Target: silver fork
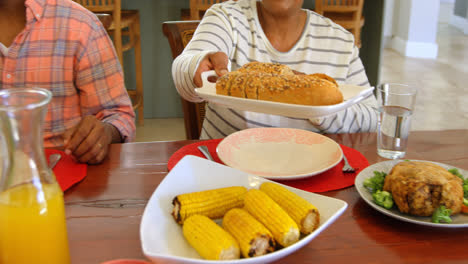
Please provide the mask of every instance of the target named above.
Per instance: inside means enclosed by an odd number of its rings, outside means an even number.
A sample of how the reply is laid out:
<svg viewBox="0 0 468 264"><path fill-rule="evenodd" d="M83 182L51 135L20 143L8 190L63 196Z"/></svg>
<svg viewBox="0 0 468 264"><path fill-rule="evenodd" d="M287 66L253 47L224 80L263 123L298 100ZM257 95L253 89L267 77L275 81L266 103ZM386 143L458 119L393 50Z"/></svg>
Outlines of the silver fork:
<svg viewBox="0 0 468 264"><path fill-rule="evenodd" d="M345 155L343 153L343 159L345 164L344 165L342 169L343 172L348 173L352 173L356 171L356 169L350 166L350 165Z"/></svg>
<svg viewBox="0 0 468 264"><path fill-rule="evenodd" d="M49 161L49 168L52 169L53 169L58 162L61 158L61 155L59 154L52 154L51 156L50 154Z"/></svg>
<svg viewBox="0 0 468 264"><path fill-rule="evenodd" d="M201 146L198 146L198 148L206 158L212 161L214 161L214 160L209 151L207 146L203 145L199 145Z"/></svg>

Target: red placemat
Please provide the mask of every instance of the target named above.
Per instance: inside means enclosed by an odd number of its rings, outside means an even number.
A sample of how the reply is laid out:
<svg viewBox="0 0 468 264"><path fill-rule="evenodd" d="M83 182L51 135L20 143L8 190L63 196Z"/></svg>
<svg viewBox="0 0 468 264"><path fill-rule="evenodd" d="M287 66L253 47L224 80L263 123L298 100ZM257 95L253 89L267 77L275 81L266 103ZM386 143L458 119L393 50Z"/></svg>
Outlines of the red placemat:
<svg viewBox="0 0 468 264"><path fill-rule="evenodd" d="M53 169L53 171L60 186L63 192L65 191L77 183L83 180L86 176L87 168L87 164L79 163L73 160L70 155L66 155L63 151L52 149L45 149L46 158L49 160L49 156L56 153L61 154L61 158Z"/></svg>
<svg viewBox="0 0 468 264"><path fill-rule="evenodd" d="M357 174L369 165L368 160L358 151L352 148L339 144L350 165L358 169L353 173L344 173L341 171L344 165L344 160L334 167L320 174L307 178L295 180L279 181L275 181L295 188L296 188L311 192L323 192L345 188L354 185L354 181ZM215 161L222 164L216 152L216 147L222 139L214 139L193 143L185 146L176 151L170 158L168 162L168 168L169 172L185 155L192 155L200 157L204 157L197 147L201 145L206 145Z"/></svg>

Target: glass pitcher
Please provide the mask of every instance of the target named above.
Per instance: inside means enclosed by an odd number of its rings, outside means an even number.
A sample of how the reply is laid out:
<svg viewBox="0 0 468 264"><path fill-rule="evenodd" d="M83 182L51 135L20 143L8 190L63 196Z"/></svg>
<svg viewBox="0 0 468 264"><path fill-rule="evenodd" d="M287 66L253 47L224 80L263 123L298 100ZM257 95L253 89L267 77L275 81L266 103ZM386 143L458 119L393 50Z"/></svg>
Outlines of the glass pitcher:
<svg viewBox="0 0 468 264"><path fill-rule="evenodd" d="M42 127L48 104L52 96L49 91L37 88L30 89L10 89L0 90L0 264L65 264L70 263L64 207L63 194L53 174L46 161L43 146Z"/></svg>

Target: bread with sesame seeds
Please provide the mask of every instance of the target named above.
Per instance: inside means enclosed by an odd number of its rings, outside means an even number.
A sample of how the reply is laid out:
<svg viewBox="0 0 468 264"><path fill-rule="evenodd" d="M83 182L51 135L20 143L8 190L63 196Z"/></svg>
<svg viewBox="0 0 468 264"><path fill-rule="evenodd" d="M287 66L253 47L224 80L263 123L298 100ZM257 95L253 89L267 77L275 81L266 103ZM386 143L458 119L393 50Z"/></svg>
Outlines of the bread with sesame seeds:
<svg viewBox="0 0 468 264"><path fill-rule="evenodd" d="M334 79L324 74L313 74L309 75L303 74L297 74L286 65L267 63L251 62L236 71L231 72L219 78L216 84L216 94L225 95L244 98L271 101L285 103L317 106L337 104L343 102L343 96Z"/></svg>
<svg viewBox="0 0 468 264"><path fill-rule="evenodd" d="M273 74L286 75L293 75L295 74L293 70L289 67L286 65L281 64L277 63L266 63L254 61L243 65L243 66L236 71L245 73L252 72L260 72Z"/></svg>

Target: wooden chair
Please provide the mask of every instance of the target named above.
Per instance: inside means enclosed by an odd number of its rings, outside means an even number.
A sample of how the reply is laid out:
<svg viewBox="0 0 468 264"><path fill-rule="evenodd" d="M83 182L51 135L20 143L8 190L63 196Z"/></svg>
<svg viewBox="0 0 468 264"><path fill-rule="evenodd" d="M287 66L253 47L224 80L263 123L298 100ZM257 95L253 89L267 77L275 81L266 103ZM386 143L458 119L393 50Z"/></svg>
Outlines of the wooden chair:
<svg viewBox="0 0 468 264"><path fill-rule="evenodd" d="M171 48L173 60L184 50L184 49L191 39L200 21L169 21L162 24L163 33L168 39ZM187 139L199 139L205 114L205 103L192 103L181 98L182 105L183 109L185 129Z"/></svg>
<svg viewBox="0 0 468 264"><path fill-rule="evenodd" d="M110 14L102 13L96 13L96 15L100 21L103 25L105 29L109 28L113 22L112 16Z"/></svg>
<svg viewBox="0 0 468 264"><path fill-rule="evenodd" d="M138 112L138 124L143 125L144 121L143 104L143 90L142 67L141 49L140 24L139 12L136 10L121 10L121 0L73 0L92 12L97 14L106 29L113 38L113 42L120 62L123 68L123 53L133 48L134 49L135 59L136 86L134 90L127 90L128 93L132 100L133 106ZM109 24L106 17L99 14L110 14L112 17L112 22ZM127 42L123 43L123 37L128 38Z"/></svg>
<svg viewBox="0 0 468 264"><path fill-rule="evenodd" d="M228 0L190 0L190 19L193 20L200 20L203 16L206 10L214 4L224 2Z"/></svg>
<svg viewBox="0 0 468 264"><path fill-rule="evenodd" d="M353 34L355 38L355 42L358 47L361 47L361 29L364 24L364 17L362 16L362 12L364 0L315 0L315 12L319 14L329 18L349 31Z"/></svg>

